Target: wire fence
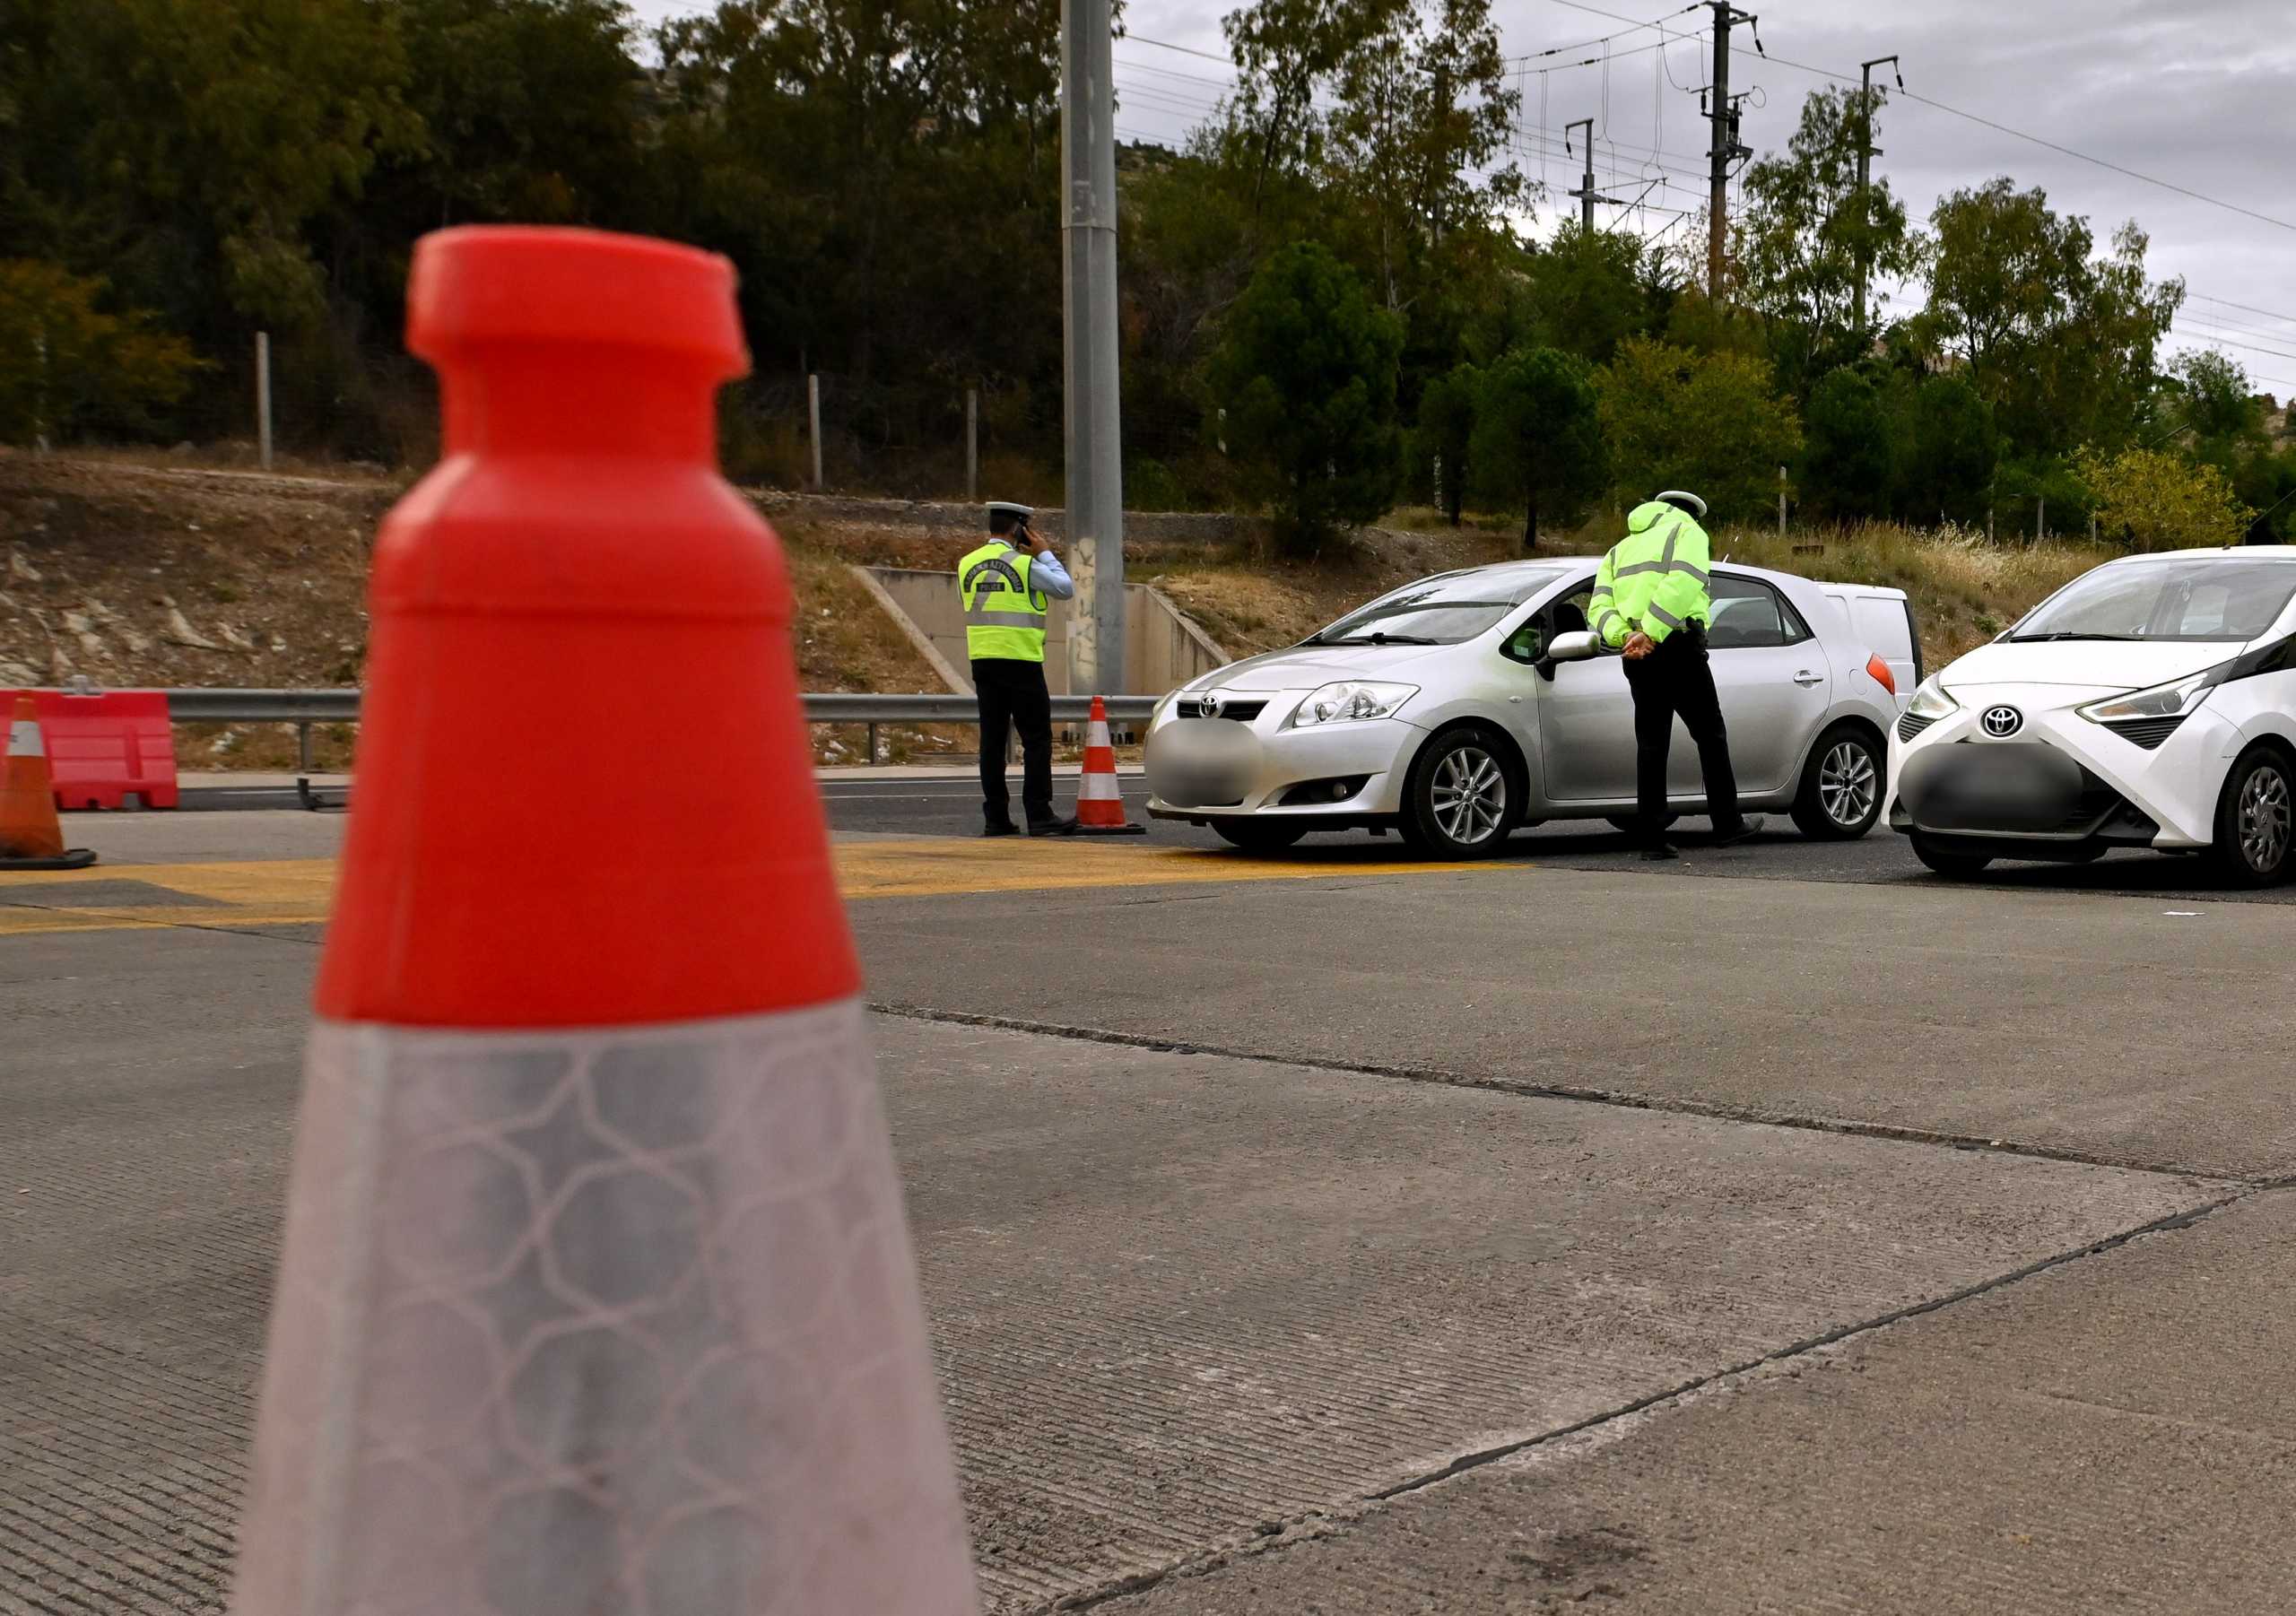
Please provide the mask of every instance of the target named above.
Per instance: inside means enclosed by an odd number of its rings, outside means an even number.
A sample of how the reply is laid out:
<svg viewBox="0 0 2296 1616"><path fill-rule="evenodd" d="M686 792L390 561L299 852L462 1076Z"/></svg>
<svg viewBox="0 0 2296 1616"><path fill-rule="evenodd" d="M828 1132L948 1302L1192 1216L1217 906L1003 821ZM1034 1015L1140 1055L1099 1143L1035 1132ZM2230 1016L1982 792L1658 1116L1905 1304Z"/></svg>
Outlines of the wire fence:
<svg viewBox="0 0 2296 1616"><path fill-rule="evenodd" d="M1034 504L1060 503L1064 453L1061 391L1005 378L884 380L837 371L762 370L726 387L719 399L721 456L727 474L743 484L923 500L1007 498ZM244 352L210 360L180 401L154 415L146 439L214 463L281 469L331 465L396 472L424 470L439 453L439 408L436 378L428 367L396 347L326 336L249 340ZM1123 403L1127 505L1144 510L1230 509L1237 491L1219 439L1217 413L1146 378L1127 388Z"/></svg>

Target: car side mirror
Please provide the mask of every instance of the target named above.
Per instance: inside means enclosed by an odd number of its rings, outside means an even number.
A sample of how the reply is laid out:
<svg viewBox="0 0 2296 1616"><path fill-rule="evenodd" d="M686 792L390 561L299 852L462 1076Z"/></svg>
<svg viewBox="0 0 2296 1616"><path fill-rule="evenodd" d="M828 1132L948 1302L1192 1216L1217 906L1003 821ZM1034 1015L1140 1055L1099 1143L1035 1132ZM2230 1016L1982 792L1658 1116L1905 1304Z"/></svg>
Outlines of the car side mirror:
<svg viewBox="0 0 2296 1616"><path fill-rule="evenodd" d="M1592 659L1603 654L1605 647L1591 630L1575 630L1553 636L1545 648L1545 660L1552 664Z"/></svg>

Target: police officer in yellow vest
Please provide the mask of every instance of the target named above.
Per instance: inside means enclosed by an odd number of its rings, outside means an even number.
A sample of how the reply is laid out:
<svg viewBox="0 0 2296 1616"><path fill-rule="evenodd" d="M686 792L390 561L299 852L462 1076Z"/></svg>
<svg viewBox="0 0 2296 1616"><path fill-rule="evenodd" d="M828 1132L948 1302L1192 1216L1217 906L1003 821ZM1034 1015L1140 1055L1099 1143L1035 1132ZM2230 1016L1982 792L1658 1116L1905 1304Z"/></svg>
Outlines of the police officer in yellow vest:
<svg viewBox="0 0 2296 1616"><path fill-rule="evenodd" d="M1030 835L1065 834L1075 830L1076 820L1057 816L1052 804L1049 696L1043 668L1049 599L1073 599L1074 585L1046 540L1032 530L1031 507L994 500L987 505L991 541L963 557L959 568L959 584L981 731L980 766L987 836L1018 834L1010 814L1005 773L1008 725L1017 728L1024 757L1022 803Z"/></svg>
<svg viewBox="0 0 2296 1616"><path fill-rule="evenodd" d="M1668 490L1629 513L1627 535L1603 558L1588 610L1591 628L1606 645L1622 650L1635 710L1638 800L1635 833L1645 859L1667 860L1679 856L1666 841L1668 758L1674 719L1678 715L1698 748L1716 847L1743 842L1760 831L1761 821L1741 815L1723 715L1708 657L1707 633L1711 619L1709 537L1700 524L1707 507L1698 495Z"/></svg>

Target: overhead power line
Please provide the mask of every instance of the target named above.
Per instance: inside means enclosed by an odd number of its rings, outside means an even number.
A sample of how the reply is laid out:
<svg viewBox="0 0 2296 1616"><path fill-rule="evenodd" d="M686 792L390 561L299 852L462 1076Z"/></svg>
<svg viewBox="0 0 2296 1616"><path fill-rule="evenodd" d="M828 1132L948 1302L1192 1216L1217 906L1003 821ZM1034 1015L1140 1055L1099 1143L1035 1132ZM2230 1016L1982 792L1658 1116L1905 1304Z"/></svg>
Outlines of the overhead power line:
<svg viewBox="0 0 2296 1616"><path fill-rule="evenodd" d="M1918 102L1981 126L2139 181L2286 230L2296 231L2296 224L2087 153L1910 91L1900 91L1902 99ZM1851 76L1770 53L1758 53L1733 46L1734 54L1751 56L1848 84L1859 83Z"/></svg>
<svg viewBox="0 0 2296 1616"><path fill-rule="evenodd" d="M1696 0L1656 20L1646 22L1609 12L1572 0L1556 0L1557 4L1630 24L1626 29L1593 39L1508 57L1509 62L1526 63L1600 45L1645 30L1657 28L1673 18L1700 9L1704 0Z"/></svg>

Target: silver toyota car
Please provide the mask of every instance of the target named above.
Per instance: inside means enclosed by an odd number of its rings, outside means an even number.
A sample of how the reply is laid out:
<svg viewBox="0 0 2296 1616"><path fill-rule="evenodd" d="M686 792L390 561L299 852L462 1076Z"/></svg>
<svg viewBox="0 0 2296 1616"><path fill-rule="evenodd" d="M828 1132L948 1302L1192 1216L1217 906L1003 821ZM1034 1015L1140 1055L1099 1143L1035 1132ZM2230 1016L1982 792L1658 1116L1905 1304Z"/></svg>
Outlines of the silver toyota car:
<svg viewBox="0 0 2296 1616"><path fill-rule="evenodd" d="M1587 630L1596 559L1519 560L1442 574L1386 594L1294 647L1229 665L1165 696L1152 717L1145 749L1152 816L1206 825L1239 847L1273 850L1310 831L1396 829L1413 846L1452 859L1494 853L1516 827L1565 818L1627 823L1635 808L1636 763L1631 703L1621 661ZM1921 678L1918 637L1903 592L1816 581L1724 563L1712 569L1709 649L1744 808L1787 811L1805 835L1839 839L1864 836L1880 818L1887 730ZM1670 804L1678 814L1704 809L1697 752L1678 723L1670 764Z"/></svg>

